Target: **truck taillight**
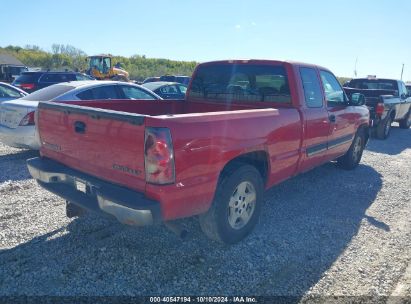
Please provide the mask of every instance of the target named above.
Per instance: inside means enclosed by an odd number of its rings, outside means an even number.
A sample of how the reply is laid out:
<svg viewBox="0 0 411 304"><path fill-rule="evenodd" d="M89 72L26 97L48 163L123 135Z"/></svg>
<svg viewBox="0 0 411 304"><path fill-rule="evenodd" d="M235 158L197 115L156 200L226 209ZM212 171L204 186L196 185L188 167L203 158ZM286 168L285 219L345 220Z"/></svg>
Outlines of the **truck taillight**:
<svg viewBox="0 0 411 304"><path fill-rule="evenodd" d="M147 127L145 130L145 146L144 150L145 156L145 178L148 183L159 184L169 184L175 182L175 168L174 155L170 130L166 128L161 128Z"/></svg>
<svg viewBox="0 0 411 304"><path fill-rule="evenodd" d="M384 113L385 107L384 109L384 104L382 103L378 103L376 106L376 108L375 113L380 116Z"/></svg>
<svg viewBox="0 0 411 304"><path fill-rule="evenodd" d="M21 121L20 120L19 126L26 126L35 125L35 118L34 116L35 112L33 111L25 115Z"/></svg>

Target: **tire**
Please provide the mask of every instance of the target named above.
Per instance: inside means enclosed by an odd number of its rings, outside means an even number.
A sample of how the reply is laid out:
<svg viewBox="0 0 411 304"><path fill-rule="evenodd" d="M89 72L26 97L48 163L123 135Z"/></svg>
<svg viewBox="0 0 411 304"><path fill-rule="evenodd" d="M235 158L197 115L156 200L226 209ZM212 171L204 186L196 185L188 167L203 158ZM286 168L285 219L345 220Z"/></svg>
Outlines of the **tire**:
<svg viewBox="0 0 411 304"><path fill-rule="evenodd" d="M78 216L82 216L86 214L87 212L85 209L78 206L68 201L66 201L66 215L68 218L72 218Z"/></svg>
<svg viewBox="0 0 411 304"><path fill-rule="evenodd" d="M212 205L208 211L199 217L200 225L204 233L213 240L227 244L233 244L238 242L245 238L252 230L258 221L261 211L264 189L263 182L260 174L255 167L250 165L237 163L230 166L225 169L220 178Z"/></svg>
<svg viewBox="0 0 411 304"><path fill-rule="evenodd" d="M411 107L405 117L401 120L399 122L399 127L403 129L407 129L410 128L411 124Z"/></svg>
<svg viewBox="0 0 411 304"><path fill-rule="evenodd" d="M384 121L380 122L377 127L375 133L377 138L380 139L384 140L384 139L388 138L391 129L392 119L390 115L387 115L387 116Z"/></svg>
<svg viewBox="0 0 411 304"><path fill-rule="evenodd" d="M356 134L348 151L341 157L337 159L338 166L346 170L351 170L357 167L361 159L363 153L364 147L365 149L366 138L364 129L359 129Z"/></svg>

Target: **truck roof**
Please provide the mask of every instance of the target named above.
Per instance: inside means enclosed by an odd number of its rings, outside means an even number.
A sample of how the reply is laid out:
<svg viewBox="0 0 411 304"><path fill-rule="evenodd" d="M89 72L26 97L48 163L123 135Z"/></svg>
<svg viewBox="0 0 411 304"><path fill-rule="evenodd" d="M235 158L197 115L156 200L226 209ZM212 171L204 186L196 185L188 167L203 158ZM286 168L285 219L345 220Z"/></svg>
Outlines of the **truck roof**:
<svg viewBox="0 0 411 304"><path fill-rule="evenodd" d="M351 79L355 81L357 80L361 80L374 81L402 81L397 79L383 78L366 77L362 77L360 78L355 78Z"/></svg>
<svg viewBox="0 0 411 304"><path fill-rule="evenodd" d="M318 65L301 62L288 60L279 60L259 59L226 59L228 60L223 60L211 61L200 63L200 65L217 64L230 64L234 63L239 64L246 64L250 63L259 64L287 64L295 66L304 66L315 67L320 69L329 71L329 69Z"/></svg>

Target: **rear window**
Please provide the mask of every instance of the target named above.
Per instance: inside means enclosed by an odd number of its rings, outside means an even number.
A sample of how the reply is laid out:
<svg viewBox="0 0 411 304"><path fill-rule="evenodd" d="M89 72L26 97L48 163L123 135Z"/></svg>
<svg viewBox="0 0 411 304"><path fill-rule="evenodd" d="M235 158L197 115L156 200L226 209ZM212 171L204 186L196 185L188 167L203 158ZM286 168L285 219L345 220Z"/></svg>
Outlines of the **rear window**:
<svg viewBox="0 0 411 304"><path fill-rule="evenodd" d="M46 73L41 77L40 82L52 82L50 83L66 82L76 80L75 75L71 74L60 74Z"/></svg>
<svg viewBox="0 0 411 304"><path fill-rule="evenodd" d="M49 101L71 90L75 88L74 86L73 86L57 84L42 89L28 95L20 99L26 100L39 101Z"/></svg>
<svg viewBox="0 0 411 304"><path fill-rule="evenodd" d="M291 103L290 91L286 72L284 67L280 65L267 65L249 64L245 65L221 64L222 65L200 66L192 82L190 97L210 100L221 101L231 100L249 102L272 102Z"/></svg>
<svg viewBox="0 0 411 304"><path fill-rule="evenodd" d="M354 79L349 82L348 86L352 88L363 89L370 89L391 90L398 90L398 88L397 81L393 80L375 79L377 80L369 79Z"/></svg>
<svg viewBox="0 0 411 304"><path fill-rule="evenodd" d="M22 74L16 78L15 82L22 83L33 83L37 82L37 81L41 75L42 74L36 73L24 73Z"/></svg>

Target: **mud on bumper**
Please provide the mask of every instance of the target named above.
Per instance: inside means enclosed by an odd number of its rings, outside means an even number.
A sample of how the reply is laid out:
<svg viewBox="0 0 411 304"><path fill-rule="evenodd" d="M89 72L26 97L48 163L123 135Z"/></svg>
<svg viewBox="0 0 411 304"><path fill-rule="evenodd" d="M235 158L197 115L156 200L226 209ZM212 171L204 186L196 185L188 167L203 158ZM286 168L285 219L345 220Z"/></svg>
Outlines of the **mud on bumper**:
<svg viewBox="0 0 411 304"><path fill-rule="evenodd" d="M69 201L74 204L91 211L112 215L121 223L130 225L143 226L161 222L161 212L159 202L146 198L143 194L99 179L67 167L55 161L45 158L37 157L27 160L27 164L29 171L33 178L37 180L40 185L47 190Z"/></svg>

